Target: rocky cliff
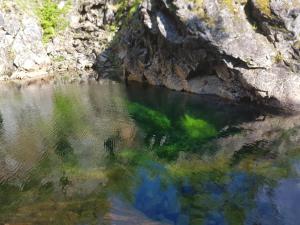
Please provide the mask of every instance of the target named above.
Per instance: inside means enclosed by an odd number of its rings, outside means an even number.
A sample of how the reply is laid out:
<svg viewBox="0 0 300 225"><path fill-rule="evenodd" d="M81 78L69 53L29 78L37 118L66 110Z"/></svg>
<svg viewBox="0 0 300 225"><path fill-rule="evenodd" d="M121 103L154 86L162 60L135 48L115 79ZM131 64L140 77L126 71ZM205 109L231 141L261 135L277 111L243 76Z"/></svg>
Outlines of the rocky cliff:
<svg viewBox="0 0 300 225"><path fill-rule="evenodd" d="M50 64L50 60L42 43L42 29L38 23L37 19L17 10L13 4L4 4L4 2L0 1L1 5L0 10L0 75L8 77L13 75L18 77L21 71L26 71L30 72L40 70Z"/></svg>
<svg viewBox="0 0 300 225"><path fill-rule="evenodd" d="M30 2L23 0L14 1L0 0L0 80L33 77L43 74L55 73L59 71L75 73L81 75L90 74L92 67L97 70L102 77L107 77L118 61L116 55L120 59L125 79L138 81L162 86L179 91L185 91L201 94L211 94L235 101L253 101L278 107L300 110L300 0L142 0L51 0L47 1L41 0ZM64 11L63 17L52 18L56 13ZM56 27L64 24L68 24L64 29L56 31ZM46 18L38 14L42 9L46 14ZM70 10L62 10L70 3ZM52 16L47 18L48 9ZM39 2L35 9L34 2Z"/></svg>
<svg viewBox="0 0 300 225"><path fill-rule="evenodd" d="M120 33L119 55L123 64L125 77L129 80L134 80L167 87L174 90L191 92L201 94L214 94L235 101L248 100L290 109L300 109L300 0L295 0L144 0L135 15Z"/></svg>
<svg viewBox="0 0 300 225"><path fill-rule="evenodd" d="M62 0L38 0L34 1L20 0L16 1L6 0L0 0L0 80L4 80L34 78L46 76L50 74L69 73L76 77L88 77L93 74L92 67L97 55L101 53L112 39L114 32L110 29L115 19L115 11L112 0L74 0L70 1Z"/></svg>

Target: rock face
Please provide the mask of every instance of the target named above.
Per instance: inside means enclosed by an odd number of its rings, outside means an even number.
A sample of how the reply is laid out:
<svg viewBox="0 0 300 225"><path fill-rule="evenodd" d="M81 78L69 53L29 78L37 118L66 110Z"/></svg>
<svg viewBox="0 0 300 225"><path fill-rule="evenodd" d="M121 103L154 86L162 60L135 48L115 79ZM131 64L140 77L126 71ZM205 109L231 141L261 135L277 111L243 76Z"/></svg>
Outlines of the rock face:
<svg viewBox="0 0 300 225"><path fill-rule="evenodd" d="M208 0L145 0L141 5L136 16L132 19L129 25L122 30L119 52L123 63L126 79L147 82L154 85L161 85L179 91L187 91L200 94L214 94L234 101L249 100L291 109L300 109L300 0L294 0Z"/></svg>
<svg viewBox="0 0 300 225"><path fill-rule="evenodd" d="M87 78L94 75L92 68L97 56L104 50L112 39L114 33L111 28L115 20L116 10L113 5L114 0L76 0L72 1L71 9L64 16L64 22L70 24L64 30L58 31L55 37L47 43L43 43L43 31L38 18L35 14L36 8L31 8L30 2L22 2L29 8L23 9L18 1L4 0L0 0L0 80L31 78L45 76L50 73L57 74L60 72L69 73L76 78L79 74L81 78ZM57 1L57 7L64 7L66 0Z"/></svg>
<svg viewBox="0 0 300 225"><path fill-rule="evenodd" d="M43 68L50 64L50 60L46 52L42 42L42 31L36 19L20 12L14 11L13 7L5 11L0 11L0 75L8 77L9 76L18 76L19 73L23 71L30 72L42 69Z"/></svg>
<svg viewBox="0 0 300 225"><path fill-rule="evenodd" d="M68 28L49 43L47 47L47 52L52 58L57 59L55 63L54 70L71 70L75 69L82 72L86 70L91 70L96 58L107 46L113 37L113 32L109 29L115 20L115 11L111 0L82 0L74 2L72 13L70 12L68 20L70 24Z"/></svg>

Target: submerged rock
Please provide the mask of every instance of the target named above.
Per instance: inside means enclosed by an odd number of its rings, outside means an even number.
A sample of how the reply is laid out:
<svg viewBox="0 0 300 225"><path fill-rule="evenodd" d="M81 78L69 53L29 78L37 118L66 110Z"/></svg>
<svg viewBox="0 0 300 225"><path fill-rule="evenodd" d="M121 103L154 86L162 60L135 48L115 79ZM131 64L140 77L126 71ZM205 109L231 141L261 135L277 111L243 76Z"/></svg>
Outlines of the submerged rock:
<svg viewBox="0 0 300 225"><path fill-rule="evenodd" d="M290 109L300 109L300 56L299 52L300 24L300 2L296 0L271 1L255 0L232 1L214 0L204 0L198 1L176 0L165 1L161 0L144 0L138 10L138 12L131 20L128 26L123 28L120 34L121 42L119 49L123 56L122 60L125 78L129 80L145 81L153 85L161 85L175 90L192 92L202 94L215 94L236 101L246 99L278 107L284 107Z"/></svg>

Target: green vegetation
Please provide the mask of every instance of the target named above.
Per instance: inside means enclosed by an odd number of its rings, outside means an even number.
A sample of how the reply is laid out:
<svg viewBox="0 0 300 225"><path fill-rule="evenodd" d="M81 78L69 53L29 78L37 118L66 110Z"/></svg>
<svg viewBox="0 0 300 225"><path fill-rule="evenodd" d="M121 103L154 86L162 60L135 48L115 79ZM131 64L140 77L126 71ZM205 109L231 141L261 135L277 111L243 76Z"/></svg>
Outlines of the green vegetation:
<svg viewBox="0 0 300 225"><path fill-rule="evenodd" d="M279 63L283 61L284 59L284 57L281 52L277 52L277 53L274 58L274 61L277 63Z"/></svg>
<svg viewBox="0 0 300 225"><path fill-rule="evenodd" d="M185 130L190 137L194 139L204 139L216 136L217 135L217 131L216 130L212 125L201 119L197 119L192 117L192 116L186 114L182 120L182 124Z"/></svg>
<svg viewBox="0 0 300 225"><path fill-rule="evenodd" d="M232 13L236 13L238 9L237 4L242 4L240 5L246 4L247 0L221 0L221 3L225 5L230 11Z"/></svg>
<svg viewBox="0 0 300 225"><path fill-rule="evenodd" d="M135 14L133 13L137 12L139 6L142 1L140 0L134 0L129 9L128 14L128 18L130 18Z"/></svg>
<svg viewBox="0 0 300 225"><path fill-rule="evenodd" d="M122 24L128 24L128 22L133 15L137 12L138 8L142 1L143 0L118 0L115 6L117 10L116 17L116 22L119 26L122 22Z"/></svg>
<svg viewBox="0 0 300 225"><path fill-rule="evenodd" d="M230 11L230 12L234 13L236 9L235 8L235 4L234 0L222 0L222 2L225 6L226 4L226 6Z"/></svg>
<svg viewBox="0 0 300 225"><path fill-rule="evenodd" d="M217 148L222 141L212 144L216 152L202 152L208 145L203 146L219 135L232 135L222 133L218 120L226 121L226 126L232 117L239 123L243 123L231 114L229 119L220 109L215 115L209 107L194 105L187 109L181 105L177 109L178 101L172 101L172 107L162 100L163 107L157 107L158 99L151 99L156 107L144 100L143 104L128 102L124 105L118 98L109 98L109 113L116 113L106 118L102 112L89 109L99 98L90 104L80 87L79 95L74 95L73 88L71 96L64 90L54 90L53 101L52 120L47 119L41 120L49 124L42 129L38 127L35 131L41 132L35 143L43 148L31 155L31 147L22 147L28 156L42 155L30 164L35 166L0 184L0 219L0 223L53 224L97 224L101 218L104 224L114 223L105 219L117 219L129 221L129 215L135 217L139 203L149 209L156 208L161 220L171 210L173 214L184 213L190 218L188 224L207 224L208 219L218 225L210 215L214 213L223 217L224 223L230 225L244 224L251 212L256 209L256 197L263 187L272 191L278 181L297 173L295 165L300 159L299 149L282 152L273 146L284 140L288 140L296 134L298 128L286 130L274 142L258 141L250 145L245 145L235 152L227 144L229 140L240 145L244 133L236 133L225 142L227 147L221 149ZM108 157L102 150L105 137L110 136L111 120L118 118L122 122L130 119L124 109L111 112L112 106L121 105L128 110L133 120L142 131L134 136L139 139L130 145L121 145L115 152L115 157ZM35 117L29 119L26 115L21 118L23 127L40 124ZM152 137L156 135L155 143L151 149L139 137ZM36 132L30 133L31 129L25 129L30 138L36 136ZM7 156L13 156L12 151L7 151ZM20 110L20 115L28 111ZM106 120L106 124L97 122ZM119 132L117 127L113 132ZM21 161L24 158L15 158ZM162 142L163 137L168 137Z"/></svg>
<svg viewBox="0 0 300 225"><path fill-rule="evenodd" d="M137 103L128 103L128 109L129 113L133 116L136 121L141 122L141 124L144 124L143 128L148 131L153 131L153 129L159 131L166 130L171 128L171 121L163 114L159 112L149 108Z"/></svg>
<svg viewBox="0 0 300 225"><path fill-rule="evenodd" d="M67 1L67 3L61 8L59 8L58 3L53 0L43 0L42 5L37 10L37 15L40 21L41 25L43 29L43 42L46 43L50 41L57 33L58 32L66 28L68 24L66 20L64 19L64 15L67 13L70 8L71 4L71 1Z"/></svg>
<svg viewBox="0 0 300 225"><path fill-rule="evenodd" d="M65 61L65 57L61 55L57 56L56 56L52 59L56 62L61 62Z"/></svg>
<svg viewBox="0 0 300 225"><path fill-rule="evenodd" d="M202 152L201 147L211 139L215 137L219 134L216 128L206 120L194 117L188 114L185 114L180 118L174 120L170 117L163 113L137 103L128 103L127 106L129 113L146 135L145 140L159 158L167 160L175 160L180 152L192 152L197 151L198 153ZM207 147L204 151L210 151Z"/></svg>
<svg viewBox="0 0 300 225"><path fill-rule="evenodd" d="M262 13L268 16L271 16L270 1L271 0L256 0L256 2L258 6Z"/></svg>

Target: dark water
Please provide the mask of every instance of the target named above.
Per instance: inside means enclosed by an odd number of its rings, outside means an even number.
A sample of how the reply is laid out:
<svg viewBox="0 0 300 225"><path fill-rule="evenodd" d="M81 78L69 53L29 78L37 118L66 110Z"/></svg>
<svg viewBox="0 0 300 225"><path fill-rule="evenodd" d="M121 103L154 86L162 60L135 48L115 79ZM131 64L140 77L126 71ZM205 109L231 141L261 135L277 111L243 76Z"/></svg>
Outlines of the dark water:
<svg viewBox="0 0 300 225"><path fill-rule="evenodd" d="M300 116L276 116L269 112L258 111L246 105L234 105L209 97L202 98L198 96L174 92L163 89L132 84L128 87L110 82L98 84L48 85L34 85L27 87L0 88L0 224L72 224L76 225L111 224L132 224L221 225L298 225L300 218Z"/></svg>

